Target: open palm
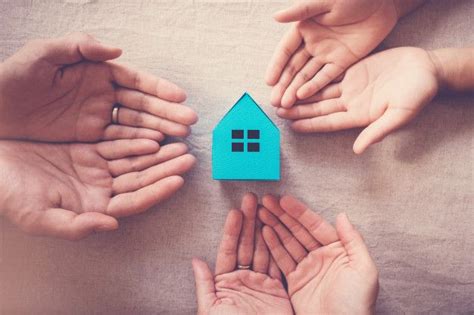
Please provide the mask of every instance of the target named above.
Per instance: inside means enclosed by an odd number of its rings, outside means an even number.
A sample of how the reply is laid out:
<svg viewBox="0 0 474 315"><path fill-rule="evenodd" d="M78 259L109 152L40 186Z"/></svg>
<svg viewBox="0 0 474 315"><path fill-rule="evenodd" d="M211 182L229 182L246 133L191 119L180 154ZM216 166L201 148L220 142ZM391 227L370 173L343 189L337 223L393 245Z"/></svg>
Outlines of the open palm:
<svg viewBox="0 0 474 315"><path fill-rule="evenodd" d="M286 196L279 200L272 196L268 195L263 198L264 207L259 210L259 217L266 226L263 229L263 236L276 262L284 274L288 283L288 288L294 310L298 314L365 314L373 312L378 290L378 278L376 268L359 233L355 230L344 215L339 215L336 230L326 221L294 198Z"/></svg>
<svg viewBox="0 0 474 315"><path fill-rule="evenodd" d="M32 41L0 65L0 107L2 111L0 133L1 138L64 142L70 141L91 142L107 139L140 138L147 138L159 141L166 135L177 136L186 136L189 132L189 126L197 121L196 114L189 108L178 103L184 101L186 97L184 91L170 82L120 64L104 61L118 57L121 53L120 49L104 46L86 34L74 34L63 38ZM121 106L119 113L119 124L112 124L112 109L117 103Z"/></svg>
<svg viewBox="0 0 474 315"><path fill-rule="evenodd" d="M292 314L291 307L288 296L280 280L274 279L267 275L249 270L239 270L214 277L215 279L215 297L210 306L208 311L202 313L209 314L273 314L277 315L282 314Z"/></svg>
<svg viewBox="0 0 474 315"><path fill-rule="evenodd" d="M396 24L398 18L396 8L392 0L374 1L368 0L346 1L341 0L323 1L302 1L276 15L276 19L281 22L297 21L283 38L277 48L268 68L266 79L267 83L274 86L271 101L273 105L289 108L299 99L304 99L308 98L342 74L347 68L371 52L388 34Z"/></svg>
<svg viewBox="0 0 474 315"><path fill-rule="evenodd" d="M354 152L361 153L370 145L380 141L387 135L396 129L409 122L436 94L438 90L436 68L428 53L422 49L404 47L384 51L365 58L350 68L340 83L334 83L328 86L303 103L289 109L278 109L277 114L281 117L293 120L292 127L297 132L328 132L358 127L369 126L362 131L354 144Z"/></svg>
<svg viewBox="0 0 474 315"><path fill-rule="evenodd" d="M1 210L11 221L27 232L34 234L54 236L67 239L79 239L94 231L106 231L117 227L116 217L125 216L141 212L170 196L182 186L184 180L179 176L191 168L195 161L194 157L186 153L186 147L182 144L171 144L160 148L156 142L146 139L102 141L96 144L43 144L13 141L0 141L1 192L5 192Z"/></svg>
<svg viewBox="0 0 474 315"><path fill-rule="evenodd" d="M205 262L197 259L193 259L193 267L195 275L198 304L198 314L223 314L227 315L238 314L292 314L292 310L287 292L285 290L281 281L281 274L273 259L271 259L261 233L261 224L256 219L257 198L252 194L246 194L242 201L242 210L230 210L224 228L224 233L218 253L216 264L215 277ZM239 266L248 266L248 270L239 270Z"/></svg>

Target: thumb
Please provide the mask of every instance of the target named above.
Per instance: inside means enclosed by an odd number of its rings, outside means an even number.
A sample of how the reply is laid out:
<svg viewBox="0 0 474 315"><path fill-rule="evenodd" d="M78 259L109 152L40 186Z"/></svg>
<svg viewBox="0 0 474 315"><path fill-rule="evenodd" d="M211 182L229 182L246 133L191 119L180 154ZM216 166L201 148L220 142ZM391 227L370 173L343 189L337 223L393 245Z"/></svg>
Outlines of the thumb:
<svg viewBox="0 0 474 315"><path fill-rule="evenodd" d="M57 65L64 65L71 64L86 60L89 61L100 62L118 58L122 52L120 48L108 46L101 43L92 36L85 33L74 33L60 38L50 39L43 41L39 41L40 46L42 43L44 46L42 50L45 59Z"/></svg>
<svg viewBox="0 0 474 315"><path fill-rule="evenodd" d="M353 151L357 154L361 154L371 145L381 141L389 134L402 126L408 122L415 115L413 112L406 109L392 108L388 108L381 117L376 120L366 127L357 138L353 146Z"/></svg>
<svg viewBox="0 0 474 315"><path fill-rule="evenodd" d="M372 260L370 256L367 248L363 239L361 235L353 226L345 213L341 213L337 216L336 223L336 227L337 233L341 242L348 254L350 260L355 262L356 264L363 261Z"/></svg>
<svg viewBox="0 0 474 315"><path fill-rule="evenodd" d="M207 314L209 310L215 302L217 298L215 292L215 286L214 279L213 275L206 262L196 258L193 258L192 263L195 279L197 302L198 300L198 314Z"/></svg>
<svg viewBox="0 0 474 315"><path fill-rule="evenodd" d="M305 20L330 11L331 7L330 6L329 1L317 0L306 0L297 2L290 7L286 9L279 11L273 15L278 22L285 23Z"/></svg>
<svg viewBox="0 0 474 315"><path fill-rule="evenodd" d="M70 240L77 240L85 237L94 232L103 232L118 229L118 223L116 219L110 216L96 212L87 212L79 214L68 210L57 208L52 208L42 211L34 212L29 223L21 227L27 232L36 235L50 236Z"/></svg>

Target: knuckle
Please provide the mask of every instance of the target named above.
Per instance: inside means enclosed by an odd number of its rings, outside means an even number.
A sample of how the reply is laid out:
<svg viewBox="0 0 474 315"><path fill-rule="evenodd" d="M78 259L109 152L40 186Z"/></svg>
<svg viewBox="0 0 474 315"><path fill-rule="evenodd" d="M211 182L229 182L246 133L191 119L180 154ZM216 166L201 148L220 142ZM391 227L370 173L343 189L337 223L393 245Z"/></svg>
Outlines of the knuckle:
<svg viewBox="0 0 474 315"><path fill-rule="evenodd" d="M138 71L135 71L134 74L133 82L133 86L138 89L139 86L141 86L141 79L140 75Z"/></svg>
<svg viewBox="0 0 474 315"><path fill-rule="evenodd" d="M138 102L137 102L140 109L143 110L147 108L148 102L148 97L143 93L141 93L139 97Z"/></svg>
<svg viewBox="0 0 474 315"><path fill-rule="evenodd" d="M314 231L318 230L320 226L321 226L322 220L318 218L319 219L316 219L310 223L309 224L308 226L309 230Z"/></svg>
<svg viewBox="0 0 474 315"><path fill-rule="evenodd" d="M81 233L77 231L73 230L72 231L68 231L64 236L64 239L71 241L77 241L85 237L88 234Z"/></svg>
<svg viewBox="0 0 474 315"><path fill-rule="evenodd" d="M299 234L303 231L303 227L300 225L295 223L295 224L288 225L288 227L290 230L294 235Z"/></svg>
<svg viewBox="0 0 474 315"><path fill-rule="evenodd" d="M93 36L85 32L74 32L69 35L70 38L75 39L79 41L86 41L95 40Z"/></svg>
<svg viewBox="0 0 474 315"><path fill-rule="evenodd" d="M221 251L224 256L232 256L236 254L236 252L235 248L231 247L223 247Z"/></svg>
<svg viewBox="0 0 474 315"><path fill-rule="evenodd" d="M289 49L290 48L284 47L283 47L282 51L284 55L288 58L291 57L292 53Z"/></svg>
<svg viewBox="0 0 474 315"><path fill-rule="evenodd" d="M139 171L139 167L137 159L134 157L131 157L127 158L129 165L130 168L132 172L137 172Z"/></svg>
<svg viewBox="0 0 474 315"><path fill-rule="evenodd" d="M17 224L20 228L20 229L26 233L36 235L40 234L40 227L38 223L38 217L37 213L34 212L36 211L27 211L18 218L17 223Z"/></svg>
<svg viewBox="0 0 474 315"><path fill-rule="evenodd" d="M296 70L296 66L292 64L289 64L287 68L288 73L292 76L295 74Z"/></svg>
<svg viewBox="0 0 474 315"><path fill-rule="evenodd" d="M138 126L143 124L144 122L144 118L142 113L140 112L134 112L133 115L133 119L132 119L134 124Z"/></svg>
<svg viewBox="0 0 474 315"><path fill-rule="evenodd" d="M136 172L135 175L135 184L136 182L139 187L143 187L147 186L145 184L145 180L144 176L142 172Z"/></svg>
<svg viewBox="0 0 474 315"><path fill-rule="evenodd" d="M41 47L47 44L47 40L43 39L32 39L34 40L29 40L25 45L25 47L30 48L36 48Z"/></svg>
<svg viewBox="0 0 474 315"><path fill-rule="evenodd" d="M301 254L295 257L295 261L299 263L300 262L305 258L305 255L303 254Z"/></svg>

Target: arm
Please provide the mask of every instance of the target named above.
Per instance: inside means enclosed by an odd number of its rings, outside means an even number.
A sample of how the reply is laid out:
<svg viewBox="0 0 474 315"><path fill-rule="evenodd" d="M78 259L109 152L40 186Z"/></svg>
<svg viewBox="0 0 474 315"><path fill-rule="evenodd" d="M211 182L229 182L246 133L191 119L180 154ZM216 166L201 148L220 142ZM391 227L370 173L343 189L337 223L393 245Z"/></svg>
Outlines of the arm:
<svg viewBox="0 0 474 315"><path fill-rule="evenodd" d="M436 68L436 73L439 85L442 89L454 92L474 92L474 47L469 48L447 48L430 51L429 54Z"/></svg>

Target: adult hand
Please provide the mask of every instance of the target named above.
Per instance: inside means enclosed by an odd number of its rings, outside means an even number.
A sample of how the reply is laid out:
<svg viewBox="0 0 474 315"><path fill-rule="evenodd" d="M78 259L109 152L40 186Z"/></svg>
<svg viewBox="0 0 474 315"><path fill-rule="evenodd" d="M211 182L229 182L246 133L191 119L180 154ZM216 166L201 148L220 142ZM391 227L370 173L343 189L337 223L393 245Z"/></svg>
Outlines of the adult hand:
<svg viewBox="0 0 474 315"><path fill-rule="evenodd" d="M393 0L382 0L378 1L366 0L331 0L327 1L317 0L304 0L297 2L289 8L279 12L275 16L276 20L283 23L297 21L284 36L276 49L267 71L266 82L273 87L271 101L274 106L290 107L299 99L306 99L337 78L350 66L371 52L389 33L398 21L397 8Z"/></svg>
<svg viewBox="0 0 474 315"><path fill-rule="evenodd" d="M252 194L247 194L243 197L241 210L230 210L224 228L223 236L217 256L215 274L214 276L206 263L197 259L193 259L193 267L195 276L198 305L198 314L292 314L292 310L288 296L281 282L281 273L270 256L261 234L261 227L256 219L257 197Z"/></svg>
<svg viewBox="0 0 474 315"><path fill-rule="evenodd" d="M336 229L321 217L309 209L303 204L292 197L286 196L279 200L272 196L268 195L263 198L263 208L259 209L258 215L265 225L263 229L263 237L273 257L285 276L288 284L288 289L292 304L296 314L373 314L378 290L378 274L374 263L361 236L354 228L343 213L337 217Z"/></svg>
<svg viewBox="0 0 474 315"><path fill-rule="evenodd" d="M165 135L178 136L187 136L190 131L189 126L197 121L197 116L193 110L179 103L186 99L185 92L173 83L117 63L105 62L121 55L120 49L103 45L89 35L79 33L60 38L32 41L0 65L0 139L23 139L53 142L66 142L71 141L90 142L128 138L145 138L161 141ZM121 104L118 124L112 124L112 111L115 104Z"/></svg>
<svg viewBox="0 0 474 315"><path fill-rule="evenodd" d="M358 127L367 127L360 134L354 144L353 149L355 153L360 154L369 146L380 141L389 134L412 120L424 106L430 102L437 93L439 86L436 67L427 51L417 48L404 47L387 50L370 56L357 63L348 70L340 83L334 83L328 86L303 103L297 105L290 109L278 109L277 114L283 118L294 120L291 126L293 130L304 133L313 132L329 132Z"/></svg>
<svg viewBox="0 0 474 315"><path fill-rule="evenodd" d="M191 155L186 153L187 149L185 145L180 143L166 145L160 148L157 142L146 139L120 140L100 142L96 144L45 144L11 141L0 141L0 169L1 213L26 232L37 235L45 235L74 240L84 237L93 232L109 231L117 228L117 217L126 216L142 212L172 195L183 185L183 179L178 175L185 174L193 165L196 159Z"/></svg>

